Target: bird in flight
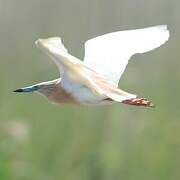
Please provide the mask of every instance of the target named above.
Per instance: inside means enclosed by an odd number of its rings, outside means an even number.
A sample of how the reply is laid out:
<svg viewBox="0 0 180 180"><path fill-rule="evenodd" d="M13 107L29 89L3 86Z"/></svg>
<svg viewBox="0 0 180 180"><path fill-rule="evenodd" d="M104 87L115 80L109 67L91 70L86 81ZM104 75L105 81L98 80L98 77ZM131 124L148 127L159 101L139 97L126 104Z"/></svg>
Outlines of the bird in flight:
<svg viewBox="0 0 180 180"><path fill-rule="evenodd" d="M119 80L125 69L129 59L135 54L147 52L159 47L167 41L169 37L169 32L166 25L161 25L147 28L115 32L107 34L88 40L85 44L85 51L84 62L71 55L64 46L60 37L55 37L44 39L38 39L35 43L38 48L39 48L52 59L59 69L60 77L54 80L40 83L15 90L14 92L23 92L25 93L36 92L47 97L49 101L60 104L67 103L71 103L79 105L103 105L115 103L122 103L132 105L149 107L153 107L153 104L145 98L140 98L135 95L120 89L118 87Z"/></svg>

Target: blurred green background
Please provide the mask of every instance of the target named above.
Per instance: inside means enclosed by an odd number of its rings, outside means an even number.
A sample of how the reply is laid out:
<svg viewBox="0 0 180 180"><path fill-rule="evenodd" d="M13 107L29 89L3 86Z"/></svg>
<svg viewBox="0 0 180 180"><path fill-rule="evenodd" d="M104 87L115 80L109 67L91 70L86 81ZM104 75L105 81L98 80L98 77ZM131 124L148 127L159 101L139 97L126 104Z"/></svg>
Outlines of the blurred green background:
<svg viewBox="0 0 180 180"><path fill-rule="evenodd" d="M179 104L180 80L180 55L179 51L180 43L180 14L179 10L180 4L179 0L79 0L0 0L0 131L0 180L124 180L180 180L180 108ZM11 93L14 89L40 82L57 78L59 74L55 65L42 53L34 45L34 41L39 38L44 38L54 36L61 36L66 46L73 55L83 60L84 49L83 44L88 39L108 32L145 27L160 24L167 24L171 34L170 41L160 48L145 54L133 56L120 82L121 88L152 100L157 108L153 109L141 108L118 104L102 107L78 107L70 105L58 106L51 104L44 98L35 94L19 94Z"/></svg>

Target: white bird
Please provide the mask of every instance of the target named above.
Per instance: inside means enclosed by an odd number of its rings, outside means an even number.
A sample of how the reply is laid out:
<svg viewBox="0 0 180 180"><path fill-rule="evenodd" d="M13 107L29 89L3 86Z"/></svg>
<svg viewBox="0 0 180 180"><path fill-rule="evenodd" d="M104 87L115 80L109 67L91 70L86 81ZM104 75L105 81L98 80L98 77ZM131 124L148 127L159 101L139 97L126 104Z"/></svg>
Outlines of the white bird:
<svg viewBox="0 0 180 180"><path fill-rule="evenodd" d="M62 42L60 37L54 37L46 39L38 39L35 43L37 47L38 47L50 57L58 67L60 74L60 78L50 81L44 82L27 87L15 90L14 92L37 92L47 97L50 101L61 104L62 103L70 103L82 105L98 105L111 104L116 102L134 105L152 107L152 103L144 98L139 98L135 95L124 91L118 88L118 82L126 67L131 56L137 53L144 53L157 48L168 40L169 36L169 32L166 25L162 25L158 26L150 27L142 29L131 30L115 32L107 34L88 40L85 44L85 53L84 62L68 53Z"/></svg>

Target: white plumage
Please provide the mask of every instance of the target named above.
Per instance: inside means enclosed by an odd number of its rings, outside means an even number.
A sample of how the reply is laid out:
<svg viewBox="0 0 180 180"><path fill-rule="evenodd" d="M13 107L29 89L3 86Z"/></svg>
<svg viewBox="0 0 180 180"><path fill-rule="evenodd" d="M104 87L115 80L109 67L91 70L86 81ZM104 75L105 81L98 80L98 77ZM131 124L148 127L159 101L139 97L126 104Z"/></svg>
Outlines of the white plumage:
<svg viewBox="0 0 180 180"><path fill-rule="evenodd" d="M154 49L158 47L167 41L169 37L169 32L166 25L161 25L143 29L130 30L126 31L121 31L107 34L88 40L85 44L85 56L84 61L86 65L87 65L101 74L110 81L114 83L118 86L119 80L124 71L129 59L131 58L131 56L137 53L142 53L147 52Z"/></svg>
<svg viewBox="0 0 180 180"><path fill-rule="evenodd" d="M36 91L48 97L52 101L60 103L67 102L89 105L95 105L116 102L120 102L133 105L152 106L150 102L143 98L136 98L136 95L128 93L117 88L119 80L124 71L130 57L135 54L147 52L158 47L167 41L169 37L169 32L166 25L162 25L141 29L115 32L107 34L88 40L85 44L85 53L84 62L69 54L62 42L61 38L56 37L45 39L39 39L34 43L51 58L55 62L59 69L61 78L55 80L42 83L32 86L16 90L15 92L29 92Z"/></svg>

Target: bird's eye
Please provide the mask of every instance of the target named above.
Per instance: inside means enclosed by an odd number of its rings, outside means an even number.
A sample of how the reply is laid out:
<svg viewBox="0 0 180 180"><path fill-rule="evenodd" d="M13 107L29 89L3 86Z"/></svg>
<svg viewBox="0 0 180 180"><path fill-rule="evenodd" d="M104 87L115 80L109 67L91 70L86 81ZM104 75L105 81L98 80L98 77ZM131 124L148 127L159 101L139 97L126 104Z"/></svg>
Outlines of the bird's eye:
<svg viewBox="0 0 180 180"><path fill-rule="evenodd" d="M39 89L39 87L40 86L36 85L34 86L33 87L34 92L35 91Z"/></svg>

